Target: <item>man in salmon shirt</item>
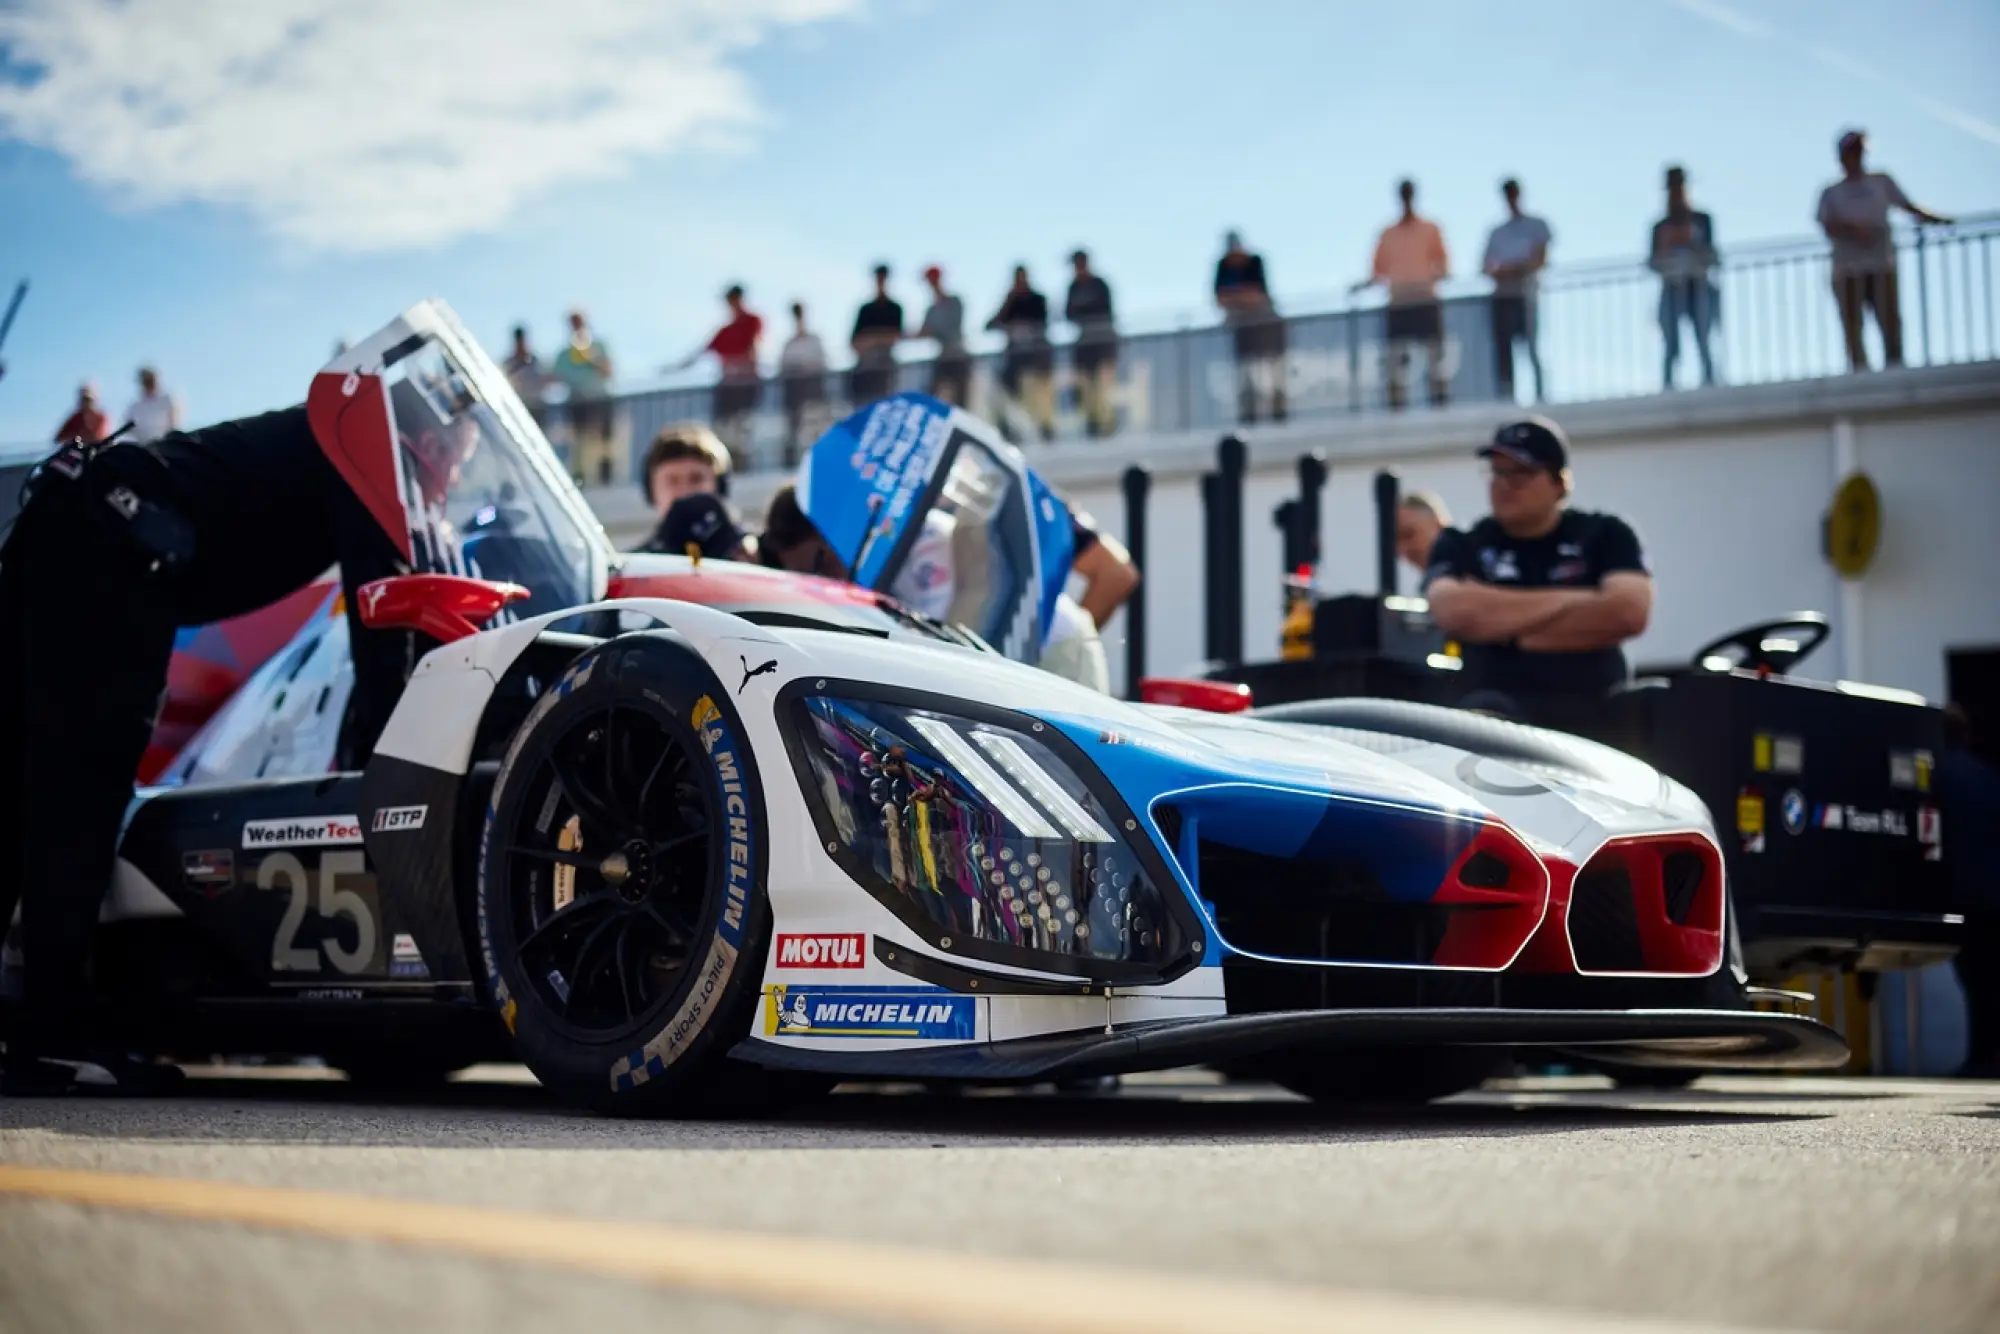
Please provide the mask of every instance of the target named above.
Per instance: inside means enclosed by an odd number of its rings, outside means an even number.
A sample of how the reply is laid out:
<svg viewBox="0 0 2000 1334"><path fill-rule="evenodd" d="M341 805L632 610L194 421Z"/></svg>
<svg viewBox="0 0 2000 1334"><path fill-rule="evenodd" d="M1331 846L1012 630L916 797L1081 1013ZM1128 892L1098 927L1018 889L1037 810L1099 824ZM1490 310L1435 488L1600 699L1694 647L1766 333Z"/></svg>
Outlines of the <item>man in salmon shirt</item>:
<svg viewBox="0 0 2000 1334"><path fill-rule="evenodd" d="M1428 352L1429 402L1436 406L1446 400L1446 384L1443 354L1443 319L1436 285L1450 273L1448 255L1439 227L1414 210L1415 182L1405 179L1397 186L1403 211L1399 219L1382 231L1374 254L1371 276L1353 288L1356 293L1379 283L1388 290L1385 338L1390 351L1388 402L1392 409L1402 409L1407 399L1411 343L1424 343Z"/></svg>

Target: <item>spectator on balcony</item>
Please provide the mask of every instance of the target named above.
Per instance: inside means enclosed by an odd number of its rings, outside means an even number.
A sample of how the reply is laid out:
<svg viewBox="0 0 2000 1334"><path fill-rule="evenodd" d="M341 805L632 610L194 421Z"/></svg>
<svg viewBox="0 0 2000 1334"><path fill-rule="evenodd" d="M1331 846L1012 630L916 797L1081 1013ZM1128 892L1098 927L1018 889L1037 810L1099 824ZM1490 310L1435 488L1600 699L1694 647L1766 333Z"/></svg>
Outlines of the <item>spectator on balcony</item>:
<svg viewBox="0 0 2000 1334"><path fill-rule="evenodd" d="M1054 439L1053 353L1047 337L1048 305L1045 297L1032 287L1026 267L1017 264L1009 291L1000 308L984 327L1005 332L1007 343L1002 359L1001 381L1005 393L1025 414L1045 442ZM1004 412L999 422L1009 439L1017 438Z"/></svg>
<svg viewBox="0 0 2000 1334"><path fill-rule="evenodd" d="M804 305L795 302L791 308L796 330L780 351L780 370L787 421L785 462L788 467L796 463L801 453L829 424L826 388L827 359L822 339L808 329Z"/></svg>
<svg viewBox="0 0 2000 1334"><path fill-rule="evenodd" d="M503 373L536 422L542 423L545 406L544 397L550 377L529 344L528 331L524 325L515 325L512 331L512 347L502 366Z"/></svg>
<svg viewBox="0 0 2000 1334"><path fill-rule="evenodd" d="M94 384L87 381L80 385L75 409L56 430L54 442L60 444L76 439L92 444L102 440L111 432L111 422L99 405Z"/></svg>
<svg viewBox="0 0 2000 1334"><path fill-rule="evenodd" d="M1389 302L1385 318L1385 339L1389 350L1388 405L1399 411L1407 400L1412 344L1422 344L1426 350L1429 403L1441 406L1447 398L1442 311L1436 285L1449 275L1449 257L1439 227L1415 211L1416 184L1407 178L1397 184L1402 215L1379 235L1369 278L1355 286L1355 292L1377 284L1386 286Z"/></svg>
<svg viewBox="0 0 2000 1334"><path fill-rule="evenodd" d="M1494 284L1490 313L1497 394L1510 402L1514 397L1515 342L1524 342L1533 374L1537 404L1545 400L1542 368L1537 354L1536 327L1538 274L1545 266L1552 235L1545 221L1522 210L1519 182L1508 178L1500 187L1510 216L1489 234L1482 268Z"/></svg>
<svg viewBox="0 0 2000 1334"><path fill-rule="evenodd" d="M569 312L570 337L552 364L552 373L568 390L566 413L572 439L572 468L578 477L602 486L610 483L615 463L614 411L610 393L614 367L607 346L593 335L583 309Z"/></svg>
<svg viewBox="0 0 2000 1334"><path fill-rule="evenodd" d="M1072 253L1073 278L1067 294L1065 316L1077 331L1073 358L1087 437L1098 438L1109 436L1115 428L1115 392L1118 348L1112 293L1108 283L1092 270L1087 252L1081 249Z"/></svg>
<svg viewBox="0 0 2000 1334"><path fill-rule="evenodd" d="M1239 422L1248 424L1256 422L1261 405L1267 404L1271 420L1282 421L1286 418L1285 356L1287 331L1270 295L1263 257L1246 249L1239 233L1233 230L1225 234L1225 250L1217 264L1213 286L1214 297L1232 331L1239 386Z"/></svg>
<svg viewBox="0 0 2000 1334"><path fill-rule="evenodd" d="M1715 376L1710 339L1719 318L1719 297L1711 276L1720 259L1714 243L1714 225L1709 213L1693 209L1688 201L1685 170L1676 164L1666 172L1667 210L1652 230L1649 265L1662 279L1657 315L1663 340L1663 389L1673 390L1680 349L1681 324L1685 320L1693 329L1704 385L1714 385Z"/></svg>
<svg viewBox="0 0 2000 1334"><path fill-rule="evenodd" d="M128 439L135 443L146 443L158 440L181 427L179 404L171 394L161 388L156 370L151 367L141 367L137 376L140 392L128 409L126 419L133 427Z"/></svg>
<svg viewBox="0 0 2000 1334"><path fill-rule="evenodd" d="M1398 556L1421 574L1429 567L1431 551L1440 533L1451 526L1451 517L1444 501L1435 492L1413 492L1400 501L1396 517L1395 545Z"/></svg>
<svg viewBox="0 0 2000 1334"><path fill-rule="evenodd" d="M894 392L895 367L894 349L904 336L904 313L901 305L889 297L887 287L890 270L885 263L874 268L875 296L859 308L850 342L856 359L849 378L850 405L857 410Z"/></svg>
<svg viewBox="0 0 2000 1334"><path fill-rule="evenodd" d="M712 397L711 420L716 432L737 454L747 451L750 420L762 393L757 359L764 325L760 316L746 308L744 287L732 284L723 295L730 316L706 344L667 370L686 370L708 353L716 355L721 370Z"/></svg>
<svg viewBox="0 0 2000 1334"><path fill-rule="evenodd" d="M1902 209L1921 222L1941 224L1950 221L1913 203L1887 173L1867 171L1864 166L1865 132L1851 129L1839 138L1837 150L1844 177L1822 191L1817 212L1818 221L1832 245L1832 280L1851 367L1856 373L1870 369L1863 338L1864 308L1873 309L1883 345L1885 368L1903 365L1897 269L1889 218L1891 207Z"/></svg>
<svg viewBox="0 0 2000 1334"><path fill-rule="evenodd" d="M941 267L932 265L924 271L924 278L932 293L931 300L915 337L934 341L938 347L931 374L930 392L933 397L955 406L968 404L972 365L964 334L964 309L962 299L945 289Z"/></svg>

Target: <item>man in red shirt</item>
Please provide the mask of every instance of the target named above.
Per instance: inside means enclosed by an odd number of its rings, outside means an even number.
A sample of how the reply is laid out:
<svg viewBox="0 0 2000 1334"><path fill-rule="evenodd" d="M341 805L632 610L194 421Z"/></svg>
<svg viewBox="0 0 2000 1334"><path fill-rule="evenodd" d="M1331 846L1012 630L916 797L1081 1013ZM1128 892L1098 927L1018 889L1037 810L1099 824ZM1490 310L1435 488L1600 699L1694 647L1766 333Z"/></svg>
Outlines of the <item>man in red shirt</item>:
<svg viewBox="0 0 2000 1334"><path fill-rule="evenodd" d="M57 430L53 441L59 444L75 439L94 444L104 439L111 431L110 421L98 405L93 383L86 382L80 386L76 408Z"/></svg>
<svg viewBox="0 0 2000 1334"><path fill-rule="evenodd" d="M731 316L706 345L689 356L675 370L691 366L705 354L713 352L720 362L721 374L715 388L712 409L712 426L733 451L741 456L747 448L749 417L758 405L761 389L757 357L763 326L762 318L746 308L744 287L734 284L723 294Z"/></svg>

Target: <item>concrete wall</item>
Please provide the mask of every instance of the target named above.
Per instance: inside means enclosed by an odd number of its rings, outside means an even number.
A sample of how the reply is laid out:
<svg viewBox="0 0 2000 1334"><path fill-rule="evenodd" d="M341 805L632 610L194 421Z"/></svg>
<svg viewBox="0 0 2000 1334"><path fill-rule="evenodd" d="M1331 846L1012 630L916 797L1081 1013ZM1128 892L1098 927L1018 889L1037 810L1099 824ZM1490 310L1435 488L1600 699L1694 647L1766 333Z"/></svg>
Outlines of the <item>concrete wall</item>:
<svg viewBox="0 0 2000 1334"><path fill-rule="evenodd" d="M1677 394L1566 408L1558 416L1574 443L1577 505L1619 512L1640 532L1659 586L1653 625L1628 651L1636 663L1684 658L1708 640L1748 622L1806 608L1833 618L1835 637L1807 667L1812 676L1871 680L1942 698L1946 646L2000 643L2000 365L1985 364ZM1275 656L1280 615L1280 539L1270 513L1296 491L1296 458L1311 449L1325 453L1330 475L1323 497L1322 592L1366 590L1374 584L1373 474L1384 466L1398 472L1404 490L1436 490L1463 523L1486 512L1481 468L1471 453L1504 414L1485 406L1247 429L1250 463L1245 485L1245 647L1251 657ZM1030 449L1031 462L1113 534L1126 530L1119 475L1135 461L1153 470L1148 577L1149 671L1165 674L1196 668L1204 650L1200 474L1214 467L1216 438L1204 433ZM1844 589L1820 551L1821 519L1849 456L1875 480L1885 503L1884 537L1876 564L1857 587ZM591 501L621 544L640 540L649 523L633 488L591 492ZM734 499L757 515L778 477L736 478ZM1115 677L1123 681L1123 617L1109 626ZM1403 591L1414 591L1415 572L1403 570Z"/></svg>

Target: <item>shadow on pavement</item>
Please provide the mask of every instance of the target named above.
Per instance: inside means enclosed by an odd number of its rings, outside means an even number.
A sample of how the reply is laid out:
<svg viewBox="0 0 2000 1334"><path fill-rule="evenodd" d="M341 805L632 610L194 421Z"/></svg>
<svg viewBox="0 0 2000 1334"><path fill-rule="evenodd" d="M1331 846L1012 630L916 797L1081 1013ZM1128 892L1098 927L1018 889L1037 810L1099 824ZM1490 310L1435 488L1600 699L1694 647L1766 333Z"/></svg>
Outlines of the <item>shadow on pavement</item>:
<svg viewBox="0 0 2000 1334"><path fill-rule="evenodd" d="M1062 1096L1039 1090L975 1090L958 1094L921 1089L852 1086L776 1120L620 1121L574 1111L533 1083L462 1081L410 1095L389 1096L335 1079L196 1078L177 1099L10 1101L4 1118L9 1127L96 1139L444 1148L770 1150L900 1148L1069 1143L1312 1143L1542 1135L1820 1120L1824 1113L1743 1110L1702 1105L1713 1097L1704 1093L1539 1095L1530 1103L1509 1102L1509 1093L1489 1093L1472 1100L1413 1106L1318 1106L1258 1085L1154 1085L1110 1095Z"/></svg>

